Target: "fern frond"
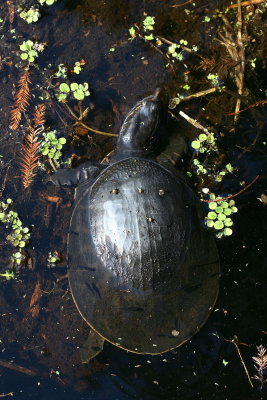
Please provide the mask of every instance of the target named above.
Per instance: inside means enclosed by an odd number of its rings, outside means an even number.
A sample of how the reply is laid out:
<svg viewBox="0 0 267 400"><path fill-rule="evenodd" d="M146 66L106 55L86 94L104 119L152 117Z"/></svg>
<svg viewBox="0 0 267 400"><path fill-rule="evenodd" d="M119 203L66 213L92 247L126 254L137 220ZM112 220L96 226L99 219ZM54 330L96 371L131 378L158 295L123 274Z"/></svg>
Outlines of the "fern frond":
<svg viewBox="0 0 267 400"><path fill-rule="evenodd" d="M18 87L19 89L16 94L14 104L11 111L11 123L10 128L14 130L16 130L19 125L21 118L22 112L26 112L28 105L29 107L30 92L30 88L29 86L31 82L30 79L30 71L26 70L25 70L21 76L18 83Z"/></svg>
<svg viewBox="0 0 267 400"><path fill-rule="evenodd" d="M25 189L29 187L33 181L34 178L37 172L38 163L39 155L39 142L37 137L33 128L30 128L26 134L24 138L24 144L21 145L20 168L21 170L22 182Z"/></svg>
<svg viewBox="0 0 267 400"><path fill-rule="evenodd" d="M40 125L44 125L45 121L45 114L46 108L44 104L40 104L36 106L34 117L34 126L36 127Z"/></svg>
<svg viewBox="0 0 267 400"><path fill-rule="evenodd" d="M21 145L20 165L22 181L23 185L25 189L29 187L33 181L34 178L37 173L38 161L40 156L39 149L40 144L39 139L40 134L44 131L45 115L45 108L44 103L36 106L34 117L34 128L30 127L28 131L24 137L24 144Z"/></svg>

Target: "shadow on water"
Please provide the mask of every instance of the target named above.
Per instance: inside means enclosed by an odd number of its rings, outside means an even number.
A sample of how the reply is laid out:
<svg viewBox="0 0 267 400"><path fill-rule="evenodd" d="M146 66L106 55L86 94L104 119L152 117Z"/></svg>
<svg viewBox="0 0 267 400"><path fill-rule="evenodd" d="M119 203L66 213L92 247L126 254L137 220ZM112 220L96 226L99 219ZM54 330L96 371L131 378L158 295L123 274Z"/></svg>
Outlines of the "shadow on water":
<svg viewBox="0 0 267 400"><path fill-rule="evenodd" d="M232 92L237 91L231 81L232 72L229 62L220 67L221 49L214 40L221 23L219 18L212 19L212 23L203 23L204 19L213 15L215 8L223 9L227 1L200 1L194 8L190 1L128 0L59 1L51 7L43 7L41 20L35 24L25 24L16 13L11 23L11 5L29 8L33 1L13 1L0 4L0 17L4 20L2 29L0 74L1 110L1 176L0 187L3 198L12 198L25 227L32 225L31 244L25 251L27 263L20 270L16 280L0 282L0 395L14 392L17 400L41 399L103 400L206 399L210 398L218 400L261 399L266 394L254 379L252 389L234 345L223 339L232 339L235 335L249 346L239 346L251 377L255 374L252 358L256 353L256 345L266 345L266 311L267 307L266 286L266 207L258 200L266 191L266 148L267 114L263 107L250 109L240 115L237 127L233 131L233 117L225 115L235 108L236 98L222 94L196 99L181 105L182 110L217 131L223 160L238 168L238 172L226 178L219 188L221 194L237 193L240 189L240 182L249 183L259 174L259 179L236 199L239 212L234 218L234 233L231 237L217 241L222 267L222 273L219 297L209 321L192 340L177 349L159 356L142 356L128 353L106 343L103 352L86 365L81 364L80 349L88 336L89 328L81 319L72 300L66 277L66 240L73 202L73 190L44 185L45 172L40 171L30 189L23 191L18 175L19 164L18 157L24 129L12 132L9 128L9 117L16 83L23 65L18 55L18 43L30 39L48 44L45 51L38 56L38 67L32 75L32 92L35 97L31 107L47 98L47 125L69 139L64 154L65 160L75 153L78 159L77 164L87 158L100 160L114 148L115 138L79 132L72 127L73 122L55 99L49 87L49 77L59 64L73 65L76 61L86 59L86 66L77 78L78 83L90 82L90 101L85 100L85 105L90 107L89 125L103 131L118 132L125 115L136 102L159 86L164 87L170 99L183 89L189 75L192 94L206 87L204 61L189 55L174 74L161 54L140 38L130 41L128 29L136 23L142 21L144 13L155 16L159 35L175 41L186 38L190 44L198 45L207 62L215 63L213 71L222 71L223 78ZM248 28L259 64L253 72L247 72L254 85L251 97L243 103L247 106L256 102L266 88L266 59L262 50L266 44L266 31L260 34L266 21L266 9L254 5L255 25ZM166 121L167 131L172 134L168 151L174 154L172 146L186 149L190 140L196 136L196 129L180 118L178 122L173 120ZM5 228L1 227L1 273L7 269L9 256L14 251L6 240ZM47 254L55 249L63 256L55 268L47 268ZM192 154L190 149L187 154L178 157L178 165L186 171ZM36 314L29 302L39 282L40 288ZM248 46L248 57L253 58L253 50Z"/></svg>

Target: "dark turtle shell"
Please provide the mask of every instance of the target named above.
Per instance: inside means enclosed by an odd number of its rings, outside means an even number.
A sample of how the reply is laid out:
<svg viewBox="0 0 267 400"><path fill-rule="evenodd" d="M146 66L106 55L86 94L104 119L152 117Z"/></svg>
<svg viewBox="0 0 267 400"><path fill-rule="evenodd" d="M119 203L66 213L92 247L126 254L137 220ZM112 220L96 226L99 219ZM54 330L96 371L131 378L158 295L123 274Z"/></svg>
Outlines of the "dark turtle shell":
<svg viewBox="0 0 267 400"><path fill-rule="evenodd" d="M69 281L73 297L79 311L88 324L105 339L117 346L133 352L155 354L165 352L182 344L198 331L205 322L211 312L217 297L219 281L219 264L217 251L213 240L202 225L202 211L192 191L181 177L169 169L151 160L136 158L127 158L113 164L103 171L92 184L88 183L79 193L71 221L68 246L69 268Z"/></svg>

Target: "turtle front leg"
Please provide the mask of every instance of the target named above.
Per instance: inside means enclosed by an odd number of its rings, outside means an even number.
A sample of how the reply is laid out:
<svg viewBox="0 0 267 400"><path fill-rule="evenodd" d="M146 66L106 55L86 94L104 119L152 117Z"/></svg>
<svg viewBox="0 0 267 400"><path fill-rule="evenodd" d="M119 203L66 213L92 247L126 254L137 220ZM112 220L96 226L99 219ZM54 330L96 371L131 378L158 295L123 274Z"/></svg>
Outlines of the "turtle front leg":
<svg viewBox="0 0 267 400"><path fill-rule="evenodd" d="M76 186L83 181L89 181L93 177L99 174L106 166L94 161L87 161L80 165L79 167L71 169L72 168L61 169L57 170L54 174L46 178L45 182L51 182L58 186Z"/></svg>
<svg viewBox="0 0 267 400"><path fill-rule="evenodd" d="M104 338L102 337L96 332L92 329L91 329L87 339L86 341L80 349L80 353L82 361L82 363L87 363L92 359L98 355L103 349L104 342Z"/></svg>

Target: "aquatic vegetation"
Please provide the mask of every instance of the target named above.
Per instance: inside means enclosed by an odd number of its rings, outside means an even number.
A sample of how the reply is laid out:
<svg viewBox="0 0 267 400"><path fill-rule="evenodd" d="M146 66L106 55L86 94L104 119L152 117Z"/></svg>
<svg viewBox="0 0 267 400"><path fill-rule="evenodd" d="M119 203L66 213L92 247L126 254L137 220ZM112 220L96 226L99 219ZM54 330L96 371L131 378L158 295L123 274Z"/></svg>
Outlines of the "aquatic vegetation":
<svg viewBox="0 0 267 400"><path fill-rule="evenodd" d="M57 262L59 262L61 258L58 251L52 251L54 252L49 252L47 260L48 263L48 267L51 268L55 267Z"/></svg>
<svg viewBox="0 0 267 400"><path fill-rule="evenodd" d="M40 13L38 8L31 7L29 10L22 10L19 15L23 19L29 24L35 22L37 22L41 14Z"/></svg>
<svg viewBox="0 0 267 400"><path fill-rule="evenodd" d="M57 138L56 135L56 131L54 130L55 131L44 132L43 135L43 139L40 144L40 148L42 156L46 156L51 159L58 160L62 155L61 149L66 142L66 139L63 137Z"/></svg>
<svg viewBox="0 0 267 400"><path fill-rule="evenodd" d="M24 41L20 46L20 49L22 52L20 56L20 57L22 60L26 60L30 62L34 62L35 58L38 57L38 53L34 48L34 42L30 40L26 40L28 41Z"/></svg>
<svg viewBox="0 0 267 400"><path fill-rule="evenodd" d="M153 40L154 38L154 36L152 32L150 32L154 30L155 18L155 17L148 16L144 19L143 24L143 28L145 33L146 33L144 37L145 37L146 40Z"/></svg>
<svg viewBox="0 0 267 400"><path fill-rule="evenodd" d="M132 39L136 37L136 29L134 27L130 27L132 28L129 28L129 32Z"/></svg>
<svg viewBox="0 0 267 400"><path fill-rule="evenodd" d="M152 32L154 29L155 21L155 17L151 16L148 16L143 20L142 25L142 29L144 33L144 37L139 34L139 36L149 41L154 40L154 35ZM129 28L129 32L132 39L134 39L137 35L137 33L139 30L138 26Z"/></svg>
<svg viewBox="0 0 267 400"><path fill-rule="evenodd" d="M81 67L81 63L78 61L76 62L75 63L73 70L75 74L79 74L80 73L82 69Z"/></svg>
<svg viewBox="0 0 267 400"><path fill-rule="evenodd" d="M60 77L63 78L67 78L67 71L68 71L66 66L63 64L59 64L58 66L58 70L53 75L53 77L60 78Z"/></svg>
<svg viewBox="0 0 267 400"><path fill-rule="evenodd" d="M196 169L197 175L202 174L207 174L208 172L206 168L204 166L199 160L195 158L193 161L193 165Z"/></svg>
<svg viewBox="0 0 267 400"><path fill-rule="evenodd" d="M181 39L179 43L180 44L174 43L172 43L168 48L167 53L171 55L174 58L180 61L182 61L184 57L183 54L183 52L181 51L178 52L178 49L180 49L182 45L187 47L188 43L186 40L182 39Z"/></svg>
<svg viewBox="0 0 267 400"><path fill-rule="evenodd" d="M208 80L210 80L213 86L217 86L221 84L222 82L219 77L217 73L209 73L207 77Z"/></svg>
<svg viewBox="0 0 267 400"><path fill-rule="evenodd" d="M83 100L85 97L90 95L89 87L89 83L84 82L84 84L79 84L75 82L69 85L66 83L61 83L59 87L60 94L57 94L58 101L62 101L66 100L67 96L71 91L73 95L73 97L77 100Z"/></svg>
<svg viewBox="0 0 267 400"><path fill-rule="evenodd" d="M216 182L220 182L222 181L224 176L228 173L232 174L236 169L230 164L232 163L227 163L224 168L220 171L213 174L213 178Z"/></svg>
<svg viewBox="0 0 267 400"><path fill-rule="evenodd" d="M14 211L9 209L9 208L13 203L12 199L9 198L5 201L0 201L0 223L4 225L6 228L11 229L12 232L6 236L7 240L12 243L13 246L18 248L18 253L21 253L21 249L25 247L28 242L30 238L30 231L28 227L23 227L22 222L18 215L18 213ZM20 264L22 257L19 257L17 253L15 253L14 257L17 261L16 260L16 264Z"/></svg>
<svg viewBox="0 0 267 400"><path fill-rule="evenodd" d="M233 222L230 216L238 211L238 210L233 199L227 200L218 201L222 197L217 197L213 194L210 194L210 202L208 203L209 211L206 218L205 217L205 222L208 228L212 228L217 232L216 234L217 238L221 238L224 236L231 236L233 232L231 228L233 226Z"/></svg>
<svg viewBox="0 0 267 400"><path fill-rule="evenodd" d="M49 6L55 4L53 3L57 2L57 0L38 0L41 5L45 5L44 4Z"/></svg>
<svg viewBox="0 0 267 400"><path fill-rule="evenodd" d="M213 132L209 132L206 128L204 133L199 134L198 138L192 141L191 145L193 149L200 152L201 153L205 153L203 152L209 153L213 151L217 151L218 150L216 140L215 134Z"/></svg>
<svg viewBox="0 0 267 400"><path fill-rule="evenodd" d="M5 273L0 273L0 276L5 278L6 280L10 280L15 278L15 275L13 271L6 270Z"/></svg>

